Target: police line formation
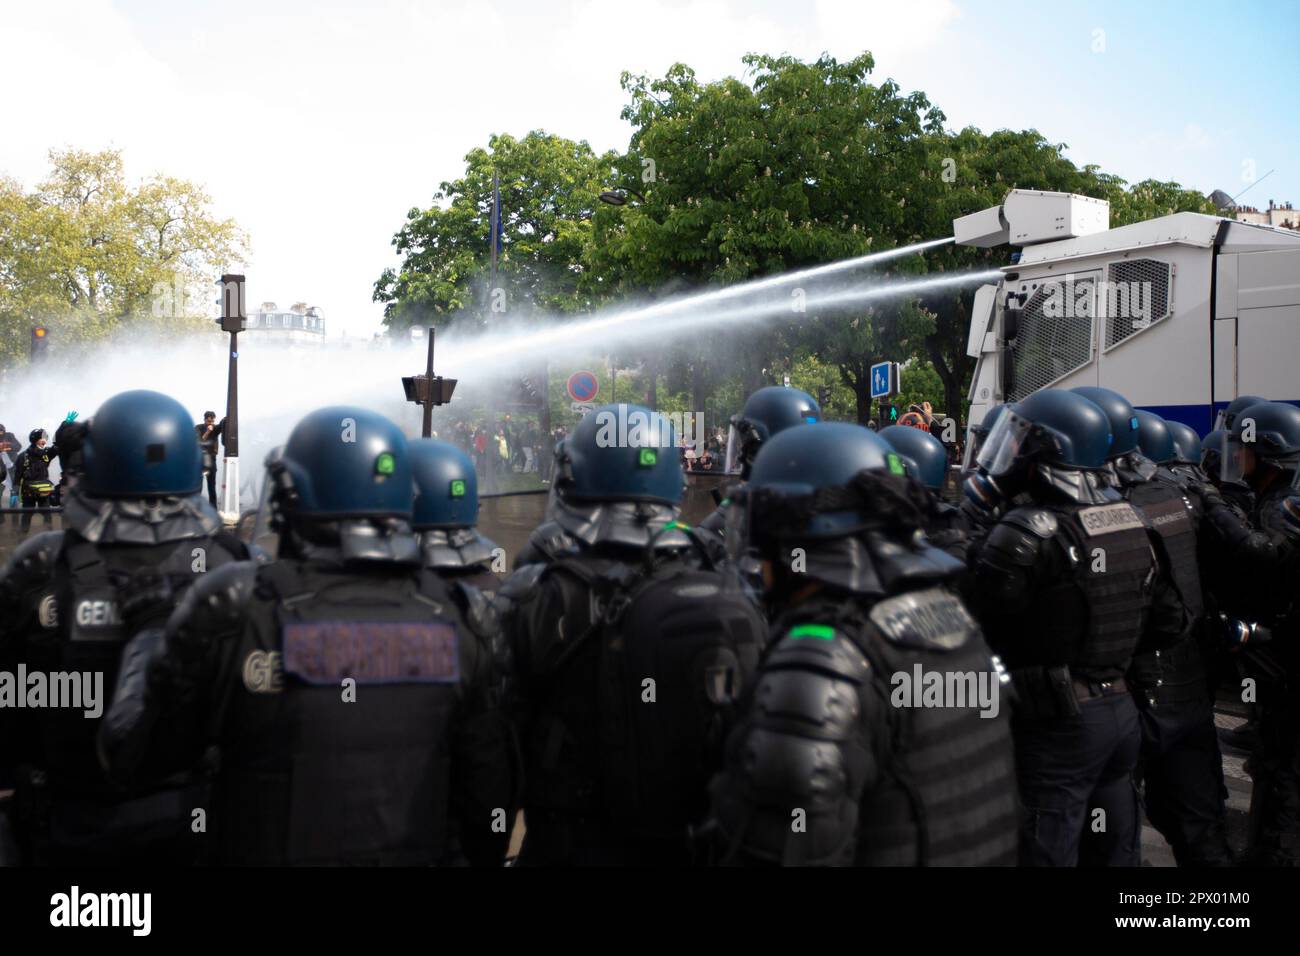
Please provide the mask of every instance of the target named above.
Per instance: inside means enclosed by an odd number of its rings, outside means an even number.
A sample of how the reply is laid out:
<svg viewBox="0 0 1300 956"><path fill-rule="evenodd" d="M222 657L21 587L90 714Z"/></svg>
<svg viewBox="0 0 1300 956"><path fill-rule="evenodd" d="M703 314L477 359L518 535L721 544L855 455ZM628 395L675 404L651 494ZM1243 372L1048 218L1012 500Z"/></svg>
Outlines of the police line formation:
<svg viewBox="0 0 1300 956"><path fill-rule="evenodd" d="M1286 865L1297 858L1297 700L1300 408L1251 397L1236 400L1206 441L1102 388L1042 391L993 413L975 433L960 506L940 501L947 450L926 431L821 422L817 403L796 388L758 390L732 422L743 476L699 528L679 520L684 478L674 449L602 442L597 408L558 447L546 518L499 588L489 567L494 547L475 530L478 491L471 461L448 442L408 439L384 416L355 407L309 413L268 461L263 515L279 538L274 559L229 534L200 492L201 454L184 407L155 391L124 392L55 436L72 480L62 530L26 539L0 573L0 670L9 673L0 770L10 787L5 856L34 864L144 863L502 865L518 810L525 824L517 865L1138 865L1140 802L1182 865ZM1256 696L1260 726L1248 857L1234 861L1225 833L1225 787L1213 716L1215 685L1225 669ZM112 694L102 716L12 699L33 677L101 673Z"/></svg>

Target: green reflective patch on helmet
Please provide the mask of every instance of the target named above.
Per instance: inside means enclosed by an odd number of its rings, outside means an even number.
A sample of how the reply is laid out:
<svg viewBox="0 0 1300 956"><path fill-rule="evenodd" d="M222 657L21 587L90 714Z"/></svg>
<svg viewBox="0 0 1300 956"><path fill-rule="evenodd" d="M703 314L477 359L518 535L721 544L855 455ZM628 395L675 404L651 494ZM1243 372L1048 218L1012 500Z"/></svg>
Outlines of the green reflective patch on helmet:
<svg viewBox="0 0 1300 956"><path fill-rule="evenodd" d="M891 473L897 475L905 475L905 468L899 456L893 452L888 452L886 455L888 466Z"/></svg>
<svg viewBox="0 0 1300 956"><path fill-rule="evenodd" d="M792 639L811 638L830 641L835 638L835 630L832 626L813 624L803 624L792 628L787 635Z"/></svg>
<svg viewBox="0 0 1300 956"><path fill-rule="evenodd" d="M387 476L393 474L395 470L395 457L389 452L383 452L375 459L375 472L380 475Z"/></svg>
<svg viewBox="0 0 1300 956"><path fill-rule="evenodd" d="M653 448L643 448L639 450L638 465L641 467L654 467L657 463L657 451Z"/></svg>
<svg viewBox="0 0 1300 956"><path fill-rule="evenodd" d="M464 479L455 479L450 482L450 496L453 498L460 498L465 496L466 492L466 487Z"/></svg>
<svg viewBox="0 0 1300 956"><path fill-rule="evenodd" d="M682 529L687 531L691 530L691 526L679 519L671 520L664 525L664 530Z"/></svg>

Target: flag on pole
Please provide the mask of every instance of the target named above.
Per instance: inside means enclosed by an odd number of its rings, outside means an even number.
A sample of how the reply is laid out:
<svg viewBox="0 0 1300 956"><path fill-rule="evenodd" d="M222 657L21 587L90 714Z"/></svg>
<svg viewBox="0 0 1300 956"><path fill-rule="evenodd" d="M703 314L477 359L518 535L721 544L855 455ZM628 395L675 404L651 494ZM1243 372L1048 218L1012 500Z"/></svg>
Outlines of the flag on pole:
<svg viewBox="0 0 1300 956"><path fill-rule="evenodd" d="M493 198L490 225L491 269L492 278L494 283L496 274L498 256L502 245L503 227L501 212L498 174L494 170L493 183Z"/></svg>

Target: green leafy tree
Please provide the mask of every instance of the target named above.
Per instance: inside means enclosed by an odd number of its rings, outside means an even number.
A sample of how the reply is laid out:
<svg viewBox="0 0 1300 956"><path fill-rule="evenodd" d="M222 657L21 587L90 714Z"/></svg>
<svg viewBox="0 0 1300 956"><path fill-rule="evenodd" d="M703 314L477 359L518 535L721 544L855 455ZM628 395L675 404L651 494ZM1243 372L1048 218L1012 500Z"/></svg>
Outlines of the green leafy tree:
<svg viewBox="0 0 1300 956"><path fill-rule="evenodd" d="M519 140L508 135L492 135L486 148L475 148L466 155L466 171L460 179L441 183L429 208L412 208L392 243L403 259L398 267L385 270L375 285L374 300L385 304L384 324L392 331L402 331L418 323L489 322L495 313L506 319L536 310L571 313L588 307L589 295L580 288L586 267L582 257L599 193L610 174L615 155L597 156L585 141L576 142L535 130ZM490 231L494 171L499 181L502 216L502 244L498 260L498 294L488 288L491 250Z"/></svg>
<svg viewBox="0 0 1300 956"><path fill-rule="evenodd" d="M903 95L894 82L868 83L874 60L867 53L843 63L827 55L810 64L789 57L745 56L750 82L730 78L702 85L689 68L678 63L659 79L624 74L622 83L631 98L622 115L635 127L628 153L617 166L635 203L596 215L591 258L593 275L619 277L609 284L636 291L674 281L689 288L726 284L893 247L916 237L907 234L903 211L920 156L923 136L940 131L943 117L920 93ZM706 341L693 360L697 366L720 352L740 364L747 388L757 387L772 356L794 354L811 334L821 354L834 357L844 383L858 394L859 416L866 416L869 404L866 369L875 357L860 350L911 335L915 315L898 304L882 306L855 323L803 321L753 328L727 336L721 349ZM885 331L895 321L907 328Z"/></svg>
<svg viewBox="0 0 1300 956"><path fill-rule="evenodd" d="M59 341L90 341L131 322L156 321L169 328L201 326L207 309L211 283L222 268L245 257L248 241L233 221L214 217L208 195L194 183L161 174L135 186L126 182L120 150L50 152L51 172L35 191L28 193L13 179L0 179L0 361L11 362L27 351L28 326L37 322L50 326Z"/></svg>

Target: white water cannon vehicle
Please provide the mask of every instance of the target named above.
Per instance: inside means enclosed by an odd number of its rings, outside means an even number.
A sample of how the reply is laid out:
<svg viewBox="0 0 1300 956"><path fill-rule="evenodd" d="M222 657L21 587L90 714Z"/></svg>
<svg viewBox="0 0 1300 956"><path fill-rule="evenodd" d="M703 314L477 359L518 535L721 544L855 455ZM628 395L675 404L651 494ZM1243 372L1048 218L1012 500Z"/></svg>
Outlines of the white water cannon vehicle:
<svg viewBox="0 0 1300 956"><path fill-rule="evenodd" d="M1020 247L998 283L977 289L966 351L977 360L970 392L970 425L977 425L992 405L1022 399L1041 388L1101 385L1123 393L1134 405L1192 426L1202 436L1212 428L1217 412L1242 393L1300 404L1300 233L1195 213L1180 213L1111 230L1108 202L1080 195L1015 189L997 206L954 220L955 243L987 248L1005 244Z"/></svg>

